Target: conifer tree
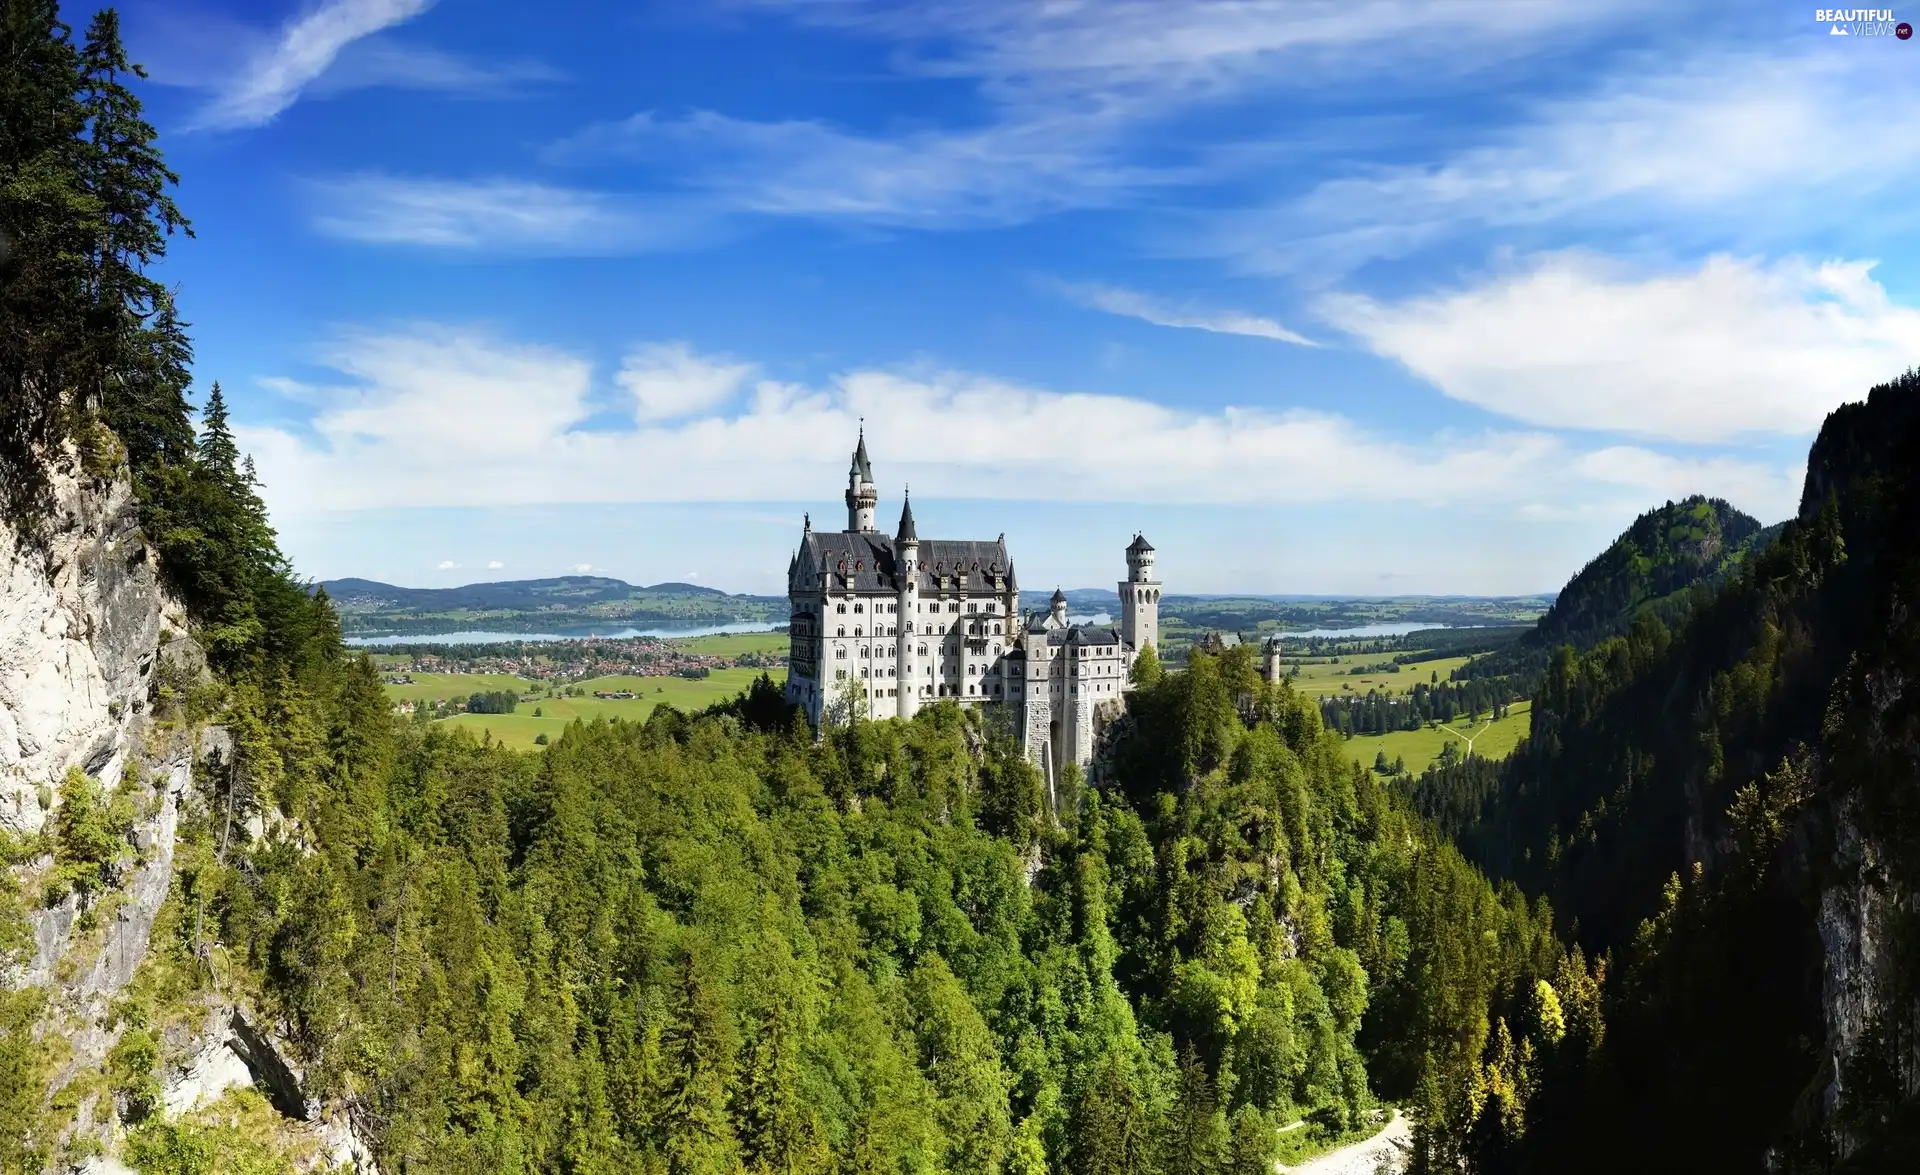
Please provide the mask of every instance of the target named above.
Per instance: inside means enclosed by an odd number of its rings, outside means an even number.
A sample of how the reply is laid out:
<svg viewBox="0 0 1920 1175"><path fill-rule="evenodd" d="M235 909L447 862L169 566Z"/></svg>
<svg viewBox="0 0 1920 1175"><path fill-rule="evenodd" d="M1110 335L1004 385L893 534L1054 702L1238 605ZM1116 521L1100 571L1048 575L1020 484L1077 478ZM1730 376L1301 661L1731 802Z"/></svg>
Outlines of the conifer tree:
<svg viewBox="0 0 1920 1175"><path fill-rule="evenodd" d="M718 989L706 972L707 961L698 950L684 949L675 988L672 1019L662 1037L662 1081L655 1118L662 1137L669 1175L721 1175L734 1169L736 1144L727 1105L733 1074L733 1033Z"/></svg>

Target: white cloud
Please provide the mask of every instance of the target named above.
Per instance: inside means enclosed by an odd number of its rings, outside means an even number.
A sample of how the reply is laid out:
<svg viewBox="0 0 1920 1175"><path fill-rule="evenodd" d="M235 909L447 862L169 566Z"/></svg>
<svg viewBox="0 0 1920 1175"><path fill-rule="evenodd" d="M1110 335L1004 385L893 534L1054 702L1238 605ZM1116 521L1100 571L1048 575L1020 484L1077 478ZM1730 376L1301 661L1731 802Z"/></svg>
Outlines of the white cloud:
<svg viewBox="0 0 1920 1175"><path fill-rule="evenodd" d="M1293 409L1226 408L1198 413L1125 396L1043 390L951 371L850 370L817 387L761 380L730 408L664 422L633 416L626 430L576 427L600 411L589 362L564 352L444 330L349 337L329 360L352 379L349 387L326 392L307 434L276 428L243 428L242 441L258 457L275 516L342 510L609 502L787 501L834 497L861 416L882 483L937 498L1180 503L1478 503L1518 509L1530 502L1561 503L1602 492L1637 503L1670 496L1685 470L1656 453L1635 463L1626 449L1607 456L1582 453L1553 435L1529 430L1439 434L1407 442L1379 436L1338 415ZM1794 497L1781 472L1730 458L1697 468L1701 481L1687 492L1742 492L1771 485L1771 499L1741 503L1760 514L1790 513Z"/></svg>
<svg viewBox="0 0 1920 1175"><path fill-rule="evenodd" d="M711 238L705 214L689 206L642 202L605 193L509 179L451 181L380 175L362 175L318 183L312 187L319 207L314 226L328 235L366 243L401 244L466 251L596 254L689 248Z"/></svg>
<svg viewBox="0 0 1920 1175"><path fill-rule="evenodd" d="M693 353L685 343L645 344L629 354L615 380L635 398L635 419L645 422L664 421L715 408L733 397L754 369L751 364L702 357Z"/></svg>
<svg viewBox="0 0 1920 1175"><path fill-rule="evenodd" d="M329 0L285 26L278 39L251 59L245 68L224 87L197 120L202 127L231 128L265 125L296 101L302 90L326 72L344 48L361 38L414 18L431 6L434 0Z"/></svg>
<svg viewBox="0 0 1920 1175"><path fill-rule="evenodd" d="M496 560L490 560L486 565L487 570L499 570L505 567L504 561Z"/></svg>
<svg viewBox="0 0 1920 1175"><path fill-rule="evenodd" d="M579 574L588 574L594 572L596 569L594 565L590 563L580 563L571 566L570 570L574 573Z"/></svg>
<svg viewBox="0 0 1920 1175"><path fill-rule="evenodd" d="M442 560L436 566L436 570L441 572L458 569L462 566L457 562L450 560Z"/></svg>
<svg viewBox="0 0 1920 1175"><path fill-rule="evenodd" d="M1920 310L1893 304L1865 262L1757 262L1717 256L1690 271L1642 276L1591 254L1562 253L1545 256L1467 288L1392 303L1354 295L1331 296L1321 303L1325 317L1458 399L1533 425L1607 430L1689 442L1725 441L1746 434L1804 435L1815 431L1827 412L1920 361Z"/></svg>
<svg viewBox="0 0 1920 1175"><path fill-rule="evenodd" d="M1285 327L1273 319L1233 310L1209 310L1170 305L1140 292L1103 285L1062 283L1058 288L1064 296L1077 304L1119 316L1136 318L1163 327L1184 328L1262 338L1311 347L1319 344Z"/></svg>

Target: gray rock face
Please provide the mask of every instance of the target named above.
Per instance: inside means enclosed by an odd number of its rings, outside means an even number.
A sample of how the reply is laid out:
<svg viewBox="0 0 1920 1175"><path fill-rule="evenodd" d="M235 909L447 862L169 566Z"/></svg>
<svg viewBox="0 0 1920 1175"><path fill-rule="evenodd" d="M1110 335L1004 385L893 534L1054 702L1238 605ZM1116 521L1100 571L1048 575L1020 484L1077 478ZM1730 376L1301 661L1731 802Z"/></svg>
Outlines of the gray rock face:
<svg viewBox="0 0 1920 1175"><path fill-rule="evenodd" d="M29 832L42 826L68 768L76 766L112 785L126 766L130 728L146 709L149 683L164 630L185 631L179 611L163 597L152 552L141 535L131 486L124 476L103 483L83 474L71 460L52 472L54 510L32 534L0 521L0 823Z"/></svg>

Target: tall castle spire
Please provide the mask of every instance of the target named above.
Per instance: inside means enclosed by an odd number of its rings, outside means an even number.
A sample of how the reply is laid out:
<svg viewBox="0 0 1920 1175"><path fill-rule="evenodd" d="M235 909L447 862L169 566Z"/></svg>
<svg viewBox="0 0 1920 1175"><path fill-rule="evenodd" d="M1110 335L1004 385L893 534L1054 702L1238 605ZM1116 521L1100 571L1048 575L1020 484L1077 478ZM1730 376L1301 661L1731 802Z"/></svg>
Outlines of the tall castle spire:
<svg viewBox="0 0 1920 1175"><path fill-rule="evenodd" d="M874 533L878 495L864 438L864 427L862 426L856 448L853 453L849 471L849 480L846 498L849 513L848 532Z"/></svg>

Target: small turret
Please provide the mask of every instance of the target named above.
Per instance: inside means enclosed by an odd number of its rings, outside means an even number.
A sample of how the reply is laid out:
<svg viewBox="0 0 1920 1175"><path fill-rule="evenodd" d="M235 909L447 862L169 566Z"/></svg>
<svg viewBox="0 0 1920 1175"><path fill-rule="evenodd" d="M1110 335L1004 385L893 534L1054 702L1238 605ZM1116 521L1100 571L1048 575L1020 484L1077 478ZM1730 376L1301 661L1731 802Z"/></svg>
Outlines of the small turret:
<svg viewBox="0 0 1920 1175"><path fill-rule="evenodd" d="M1067 602L1063 590L1057 587L1050 600L1050 619L1055 626L1064 627L1067 622Z"/></svg>

